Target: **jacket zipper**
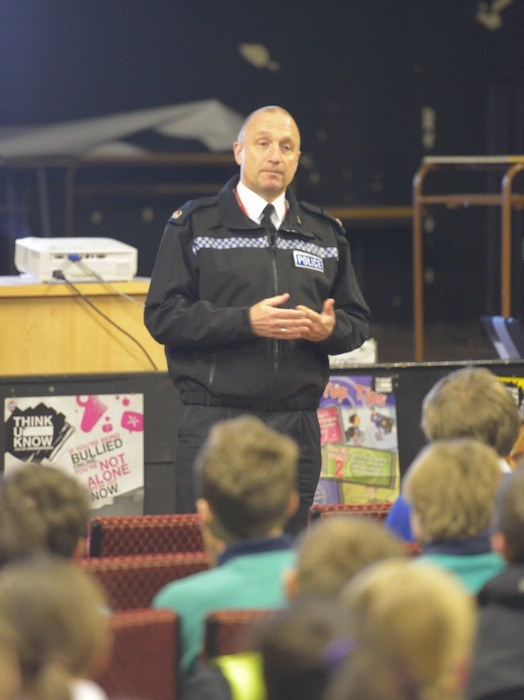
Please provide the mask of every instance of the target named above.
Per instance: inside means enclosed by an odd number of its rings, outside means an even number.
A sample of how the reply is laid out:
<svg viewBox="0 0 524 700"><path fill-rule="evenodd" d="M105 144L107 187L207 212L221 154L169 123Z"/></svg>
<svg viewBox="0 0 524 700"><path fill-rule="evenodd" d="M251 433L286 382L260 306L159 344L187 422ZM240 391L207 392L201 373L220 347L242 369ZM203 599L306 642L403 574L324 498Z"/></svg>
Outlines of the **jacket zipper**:
<svg viewBox="0 0 524 700"><path fill-rule="evenodd" d="M268 233L268 237L270 245L270 250L274 288L274 293L276 296L279 292L279 286L277 266L276 255L276 243L278 235L277 231L273 241ZM272 344L273 366L273 385L271 394L274 398L278 375L280 352L280 340L274 338Z"/></svg>

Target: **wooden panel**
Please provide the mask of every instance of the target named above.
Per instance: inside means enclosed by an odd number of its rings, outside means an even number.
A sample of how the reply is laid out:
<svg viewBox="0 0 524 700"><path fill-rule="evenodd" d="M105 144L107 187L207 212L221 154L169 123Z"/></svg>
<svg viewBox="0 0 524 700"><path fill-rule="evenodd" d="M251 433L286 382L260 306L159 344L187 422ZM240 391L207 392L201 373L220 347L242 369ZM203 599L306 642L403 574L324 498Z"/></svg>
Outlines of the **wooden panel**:
<svg viewBox="0 0 524 700"><path fill-rule="evenodd" d="M23 375L119 372L141 372L155 370L166 371L164 348L152 339L144 325L142 307L119 295L125 294L144 304L150 280L145 279L113 284L83 283L75 285L89 300L82 299L66 284L37 284L15 277L2 277L0 281L0 375ZM90 306L89 301L111 320L105 319ZM111 321L121 327L125 333L115 327Z"/></svg>

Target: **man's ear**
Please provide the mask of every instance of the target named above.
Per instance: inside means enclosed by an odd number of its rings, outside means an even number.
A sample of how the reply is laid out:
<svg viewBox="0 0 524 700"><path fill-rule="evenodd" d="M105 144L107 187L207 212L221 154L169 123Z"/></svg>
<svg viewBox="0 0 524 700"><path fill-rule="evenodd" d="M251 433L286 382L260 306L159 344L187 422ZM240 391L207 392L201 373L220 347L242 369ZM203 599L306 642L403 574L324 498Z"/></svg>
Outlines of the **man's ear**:
<svg viewBox="0 0 524 700"><path fill-rule="evenodd" d="M236 164L240 166L242 163L242 154L243 148L242 144L238 141L235 141L233 145L233 151Z"/></svg>
<svg viewBox="0 0 524 700"><path fill-rule="evenodd" d="M216 564L217 558L225 550L225 541L221 538L219 533L214 533L219 525L219 521L215 518L207 500L202 498L196 499L196 509L201 519L201 530L205 549L209 555L213 564Z"/></svg>
<svg viewBox="0 0 524 700"><path fill-rule="evenodd" d="M283 576L283 582L287 600L291 603L298 599L299 593L298 578L298 574L296 569L292 568L284 571Z"/></svg>
<svg viewBox="0 0 524 700"><path fill-rule="evenodd" d="M196 501L196 508L197 512L201 518L203 524L208 526L212 523L213 519L213 515L211 509L207 500L203 498L198 498Z"/></svg>
<svg viewBox="0 0 524 700"><path fill-rule="evenodd" d="M300 499L299 495L297 491L293 491L290 496L287 509L287 516L291 517L296 514L299 508L300 503Z"/></svg>
<svg viewBox="0 0 524 700"><path fill-rule="evenodd" d="M412 532L416 540L423 543L426 539L426 535L425 530L423 524L423 520L419 512L412 508L410 510L410 523Z"/></svg>
<svg viewBox="0 0 524 700"><path fill-rule="evenodd" d="M499 531L495 531L490 537L492 550L498 553L503 556L506 561L511 562L511 553L508 549L506 539L503 533Z"/></svg>
<svg viewBox="0 0 524 700"><path fill-rule="evenodd" d="M80 537L75 548L72 558L75 560L82 559L86 558L87 550L87 537Z"/></svg>
<svg viewBox="0 0 524 700"><path fill-rule="evenodd" d="M472 660L471 656L466 656L462 661L457 664L454 671L454 678L456 691L458 696L462 695L461 691L465 688L470 676L471 672Z"/></svg>

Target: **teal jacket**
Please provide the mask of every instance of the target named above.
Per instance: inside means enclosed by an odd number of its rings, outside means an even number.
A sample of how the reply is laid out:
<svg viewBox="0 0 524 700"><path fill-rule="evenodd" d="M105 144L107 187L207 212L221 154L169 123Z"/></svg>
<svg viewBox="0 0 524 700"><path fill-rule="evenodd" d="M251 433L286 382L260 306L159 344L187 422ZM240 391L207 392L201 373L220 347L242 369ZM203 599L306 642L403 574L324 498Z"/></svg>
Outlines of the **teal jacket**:
<svg viewBox="0 0 524 700"><path fill-rule="evenodd" d="M166 608L178 613L181 623L181 649L180 670L185 682L194 673L202 647L205 615L211 611L225 609L281 608L285 603L283 572L293 567L295 555L291 547L291 538L284 536L240 543L226 549L216 568L195 574L168 584L153 599L152 606L157 609Z"/></svg>
<svg viewBox="0 0 524 700"><path fill-rule="evenodd" d="M491 551L489 539L486 535L481 537L462 540L449 540L435 541L428 544L416 561L429 562L434 564L453 573L459 578L470 593L476 595L488 580L498 575L506 569L507 565L505 561L498 553Z"/></svg>

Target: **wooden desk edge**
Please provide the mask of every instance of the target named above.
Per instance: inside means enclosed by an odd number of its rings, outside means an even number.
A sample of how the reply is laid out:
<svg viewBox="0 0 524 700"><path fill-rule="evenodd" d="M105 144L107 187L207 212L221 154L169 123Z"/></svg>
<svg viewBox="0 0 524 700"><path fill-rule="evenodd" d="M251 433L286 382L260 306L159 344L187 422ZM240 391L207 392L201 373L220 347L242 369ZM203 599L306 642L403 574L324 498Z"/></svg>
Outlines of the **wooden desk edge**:
<svg viewBox="0 0 524 700"><path fill-rule="evenodd" d="M76 296L75 292L64 282L57 282L43 283L24 277L10 276L0 277L0 297L10 298L21 297L59 297ZM149 278L137 278L127 282L113 282L109 283L89 282L74 282L75 287L87 296L117 296L118 292L133 296L143 296L147 294L150 282Z"/></svg>

